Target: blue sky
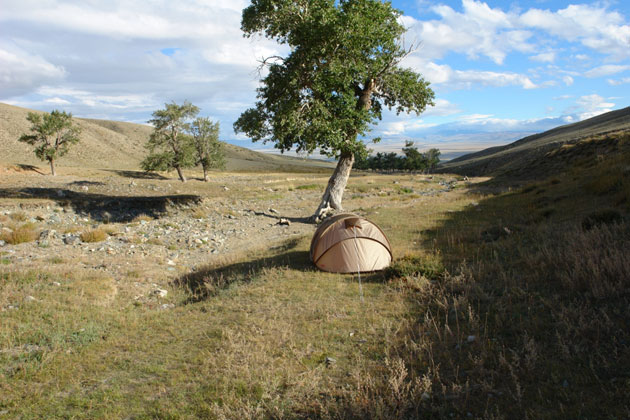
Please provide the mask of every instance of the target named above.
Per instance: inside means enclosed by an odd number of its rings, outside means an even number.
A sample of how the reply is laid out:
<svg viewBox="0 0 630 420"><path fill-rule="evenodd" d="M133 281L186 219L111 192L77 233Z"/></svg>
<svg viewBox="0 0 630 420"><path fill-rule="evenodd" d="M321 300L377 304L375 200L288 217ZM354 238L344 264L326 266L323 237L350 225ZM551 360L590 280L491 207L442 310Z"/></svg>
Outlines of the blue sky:
<svg viewBox="0 0 630 420"><path fill-rule="evenodd" d="M394 0L393 5L405 13L401 20L408 29L405 42L421 44L402 64L422 73L436 91L436 105L420 116L388 113L370 135L384 138L373 150L398 151L405 140L415 140L420 148L439 147L447 156L505 143L530 134L630 105L630 2L619 0L595 2L574 2L538 0L508 2L465 0ZM274 54L285 54L287 50L264 38L243 39L240 29L240 11L249 4L247 0L167 1L96 0L88 2L52 0L3 0L0 9L0 102L41 110L64 109L80 117L109 119L144 123L164 102L189 100L200 107L203 114L221 122L221 139L255 149L264 148L233 132L232 124L242 111L253 105L258 82L257 59Z"/></svg>

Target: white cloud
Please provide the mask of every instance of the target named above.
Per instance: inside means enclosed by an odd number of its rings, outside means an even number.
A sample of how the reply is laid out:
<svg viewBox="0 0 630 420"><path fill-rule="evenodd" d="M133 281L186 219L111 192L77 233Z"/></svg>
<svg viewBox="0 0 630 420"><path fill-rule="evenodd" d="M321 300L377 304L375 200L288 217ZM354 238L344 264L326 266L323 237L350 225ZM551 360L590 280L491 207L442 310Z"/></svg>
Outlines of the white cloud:
<svg viewBox="0 0 630 420"><path fill-rule="evenodd" d="M530 57L531 60L542 62L547 62L551 63L555 61L556 57L556 53L554 52L547 52L545 53L541 53Z"/></svg>
<svg viewBox="0 0 630 420"><path fill-rule="evenodd" d="M404 63L410 65L416 70L420 72L425 78L433 84L442 85L451 89L468 89L477 86L491 86L495 87L516 86L520 86L525 89L533 89L538 87L528 76L518 73L469 70L453 70L449 65L440 65L432 62L424 63L418 60L409 60Z"/></svg>
<svg viewBox="0 0 630 420"><path fill-rule="evenodd" d="M55 65L38 55L32 54L18 47L4 43L0 43L0 90L4 96L8 97L15 96L26 93L43 84L63 79L66 73L62 66Z"/></svg>
<svg viewBox="0 0 630 420"><path fill-rule="evenodd" d="M613 110L615 103L610 102L606 102L606 99L597 94L588 95L582 96L576 101L578 113L577 114L578 120L584 120Z"/></svg>
<svg viewBox="0 0 630 420"><path fill-rule="evenodd" d="M571 86L574 82L574 81L573 77L567 75L562 78L563 81L566 86Z"/></svg>
<svg viewBox="0 0 630 420"><path fill-rule="evenodd" d="M588 71L584 74L586 77L593 78L605 76L609 76L615 74L629 70L630 70L630 65L604 65L595 68Z"/></svg>
<svg viewBox="0 0 630 420"><path fill-rule="evenodd" d="M502 64L507 54L512 51L533 52L535 47L527 41L533 33L514 26L515 15L506 13L497 8L492 8L483 2L472 0L462 0L463 13L458 12L445 5L433 6L432 11L440 16L441 20L419 21L410 17L403 17L403 24L408 27L410 33L407 37L414 36L423 43L419 53L424 57L430 59L441 58L451 51L464 54L473 59L481 56L485 56L497 64Z"/></svg>
<svg viewBox="0 0 630 420"><path fill-rule="evenodd" d="M570 5L564 9L553 12L549 10L531 9L520 16L519 20L524 27L541 29L552 35L571 42L577 42L600 53L606 54L618 60L630 58L630 25L626 24L623 16L616 12L610 12L598 4L593 5L582 4L578 5Z"/></svg>
<svg viewBox="0 0 630 420"><path fill-rule="evenodd" d="M617 86L630 83L630 77L625 77L627 78L618 79L620 80L608 79L607 82L612 86Z"/></svg>

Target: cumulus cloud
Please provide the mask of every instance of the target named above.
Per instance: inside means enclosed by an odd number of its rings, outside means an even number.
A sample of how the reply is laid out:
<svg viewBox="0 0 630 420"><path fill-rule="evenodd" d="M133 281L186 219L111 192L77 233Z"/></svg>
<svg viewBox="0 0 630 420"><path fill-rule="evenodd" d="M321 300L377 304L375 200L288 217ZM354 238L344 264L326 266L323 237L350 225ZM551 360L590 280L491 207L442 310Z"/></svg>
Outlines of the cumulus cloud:
<svg viewBox="0 0 630 420"><path fill-rule="evenodd" d="M521 15L518 20L526 27L541 29L552 35L568 41L577 42L600 53L606 54L618 60L630 58L630 25L624 22L624 17L618 13L609 11L599 4L593 5L581 4L579 5L570 5L555 12L549 10L531 9Z"/></svg>
<svg viewBox="0 0 630 420"><path fill-rule="evenodd" d="M531 60L541 62L546 62L551 63L555 61L556 57L556 53L554 52L544 52L546 53L541 53L530 57Z"/></svg>
<svg viewBox="0 0 630 420"><path fill-rule="evenodd" d="M425 78L433 84L442 85L451 89L468 89L477 86L490 86L495 87L516 86L520 86L525 89L533 89L538 87L530 78L529 76L517 73L509 72L480 71L476 70L454 70L448 65L442 65L431 62L425 63L418 60L409 60L405 63L423 74Z"/></svg>
<svg viewBox="0 0 630 420"><path fill-rule="evenodd" d="M0 92L8 97L20 95L28 92L46 83L55 82L63 79L66 73L63 67L51 63L41 56L32 54L16 46L4 43L0 43Z"/></svg>
<svg viewBox="0 0 630 420"><path fill-rule="evenodd" d="M577 109L576 116L579 121L587 119L613 110L615 103L610 102L606 102L606 99L597 94L588 95L582 96L576 101L577 107L573 109Z"/></svg>
<svg viewBox="0 0 630 420"><path fill-rule="evenodd" d="M608 79L607 82L612 86L617 86L630 83L630 77L625 77L627 78L617 79L619 80L612 79Z"/></svg>

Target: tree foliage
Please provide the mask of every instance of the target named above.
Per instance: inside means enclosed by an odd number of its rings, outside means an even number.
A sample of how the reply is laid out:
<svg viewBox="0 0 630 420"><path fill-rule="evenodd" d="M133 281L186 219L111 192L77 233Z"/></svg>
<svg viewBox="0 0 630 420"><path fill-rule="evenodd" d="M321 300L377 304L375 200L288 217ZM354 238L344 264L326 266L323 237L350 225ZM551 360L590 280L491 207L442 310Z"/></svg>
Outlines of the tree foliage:
<svg viewBox="0 0 630 420"><path fill-rule="evenodd" d="M224 157L222 145L218 139L219 125L206 117L197 117L200 109L186 100L181 106L174 102L165 104L165 108L155 111L152 119L148 121L155 127L146 146L149 150L149 155L140 163L143 169L149 171L176 169L181 180L187 181L181 169L201 165L204 171L204 179L207 179L207 170L211 168L222 168L224 164Z"/></svg>
<svg viewBox="0 0 630 420"><path fill-rule="evenodd" d="M214 168L225 168L225 159L223 145L219 140L219 122L214 123L207 117L198 117L191 123L189 132L191 136L196 153L197 164L202 166L204 174L204 181L207 181L207 170Z"/></svg>
<svg viewBox="0 0 630 420"><path fill-rule="evenodd" d="M424 153L419 152L412 141L407 141L404 148L402 156L394 152L387 153L379 152L375 155L371 155L365 158L356 160L354 167L358 169L365 169L391 171L400 170L428 172L432 170L438 165L440 161L439 157L441 153L438 149L433 148Z"/></svg>
<svg viewBox="0 0 630 420"><path fill-rule="evenodd" d="M32 124L30 130L32 134L24 134L17 140L35 146L35 154L40 160L49 162L52 175L56 175L54 163L57 158L63 156L68 152L70 145L78 143L81 129L72 123L72 114L57 110L54 110L50 113L38 114L40 113L29 112L26 119Z"/></svg>
<svg viewBox="0 0 630 420"><path fill-rule="evenodd" d="M296 147L298 151L314 152L316 148L331 156L343 151L362 152L364 147L358 136L366 133L372 123L380 119L384 105L394 110L420 113L432 102L433 94L424 80L412 70L400 68L398 64L408 52L401 44L400 38L406 29L397 21L401 13L379 0L304 1L255 0L243 11L242 28L247 37L260 32L292 47L288 57L270 60L269 73L258 90L258 101L255 107L244 112L235 124L236 130L244 132L254 140L274 140L276 147L284 151Z"/></svg>
<svg viewBox="0 0 630 420"><path fill-rule="evenodd" d="M291 51L287 57L268 57L263 64L268 66L268 73L257 92L258 101L254 107L245 111L234 124L235 130L246 134L255 141L273 141L278 149L285 151L293 148L310 153L318 149L324 154L340 157L340 162L367 153L362 138L381 117L384 108L394 109L398 113L405 111L419 113L432 103L433 93L421 76L411 70L400 67L399 62L410 52L402 46L401 38L405 30L398 20L402 13L379 0L254 0L243 12L241 27L247 37L260 33L290 47ZM335 170L327 194L338 178L343 183L342 192L348 174Z"/></svg>

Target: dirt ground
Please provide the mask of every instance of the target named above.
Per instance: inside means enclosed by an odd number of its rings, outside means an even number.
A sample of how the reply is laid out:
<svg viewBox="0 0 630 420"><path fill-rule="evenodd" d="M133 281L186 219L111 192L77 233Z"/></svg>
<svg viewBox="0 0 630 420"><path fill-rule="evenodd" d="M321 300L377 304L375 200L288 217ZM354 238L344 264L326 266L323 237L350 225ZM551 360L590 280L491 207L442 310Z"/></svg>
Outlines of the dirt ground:
<svg viewBox="0 0 630 420"><path fill-rule="evenodd" d="M185 184L167 175L152 175L141 172L67 168L60 168L58 176L52 177L42 168L5 166L0 171L0 230L6 234L24 225L35 232L36 240L20 244L0 243L0 257L5 268L34 269L57 272L76 271L96 272L118 281L131 278L142 289L160 287L174 278L208 265L220 264L244 258L248 253L278 245L290 238L312 234L317 227L306 220L316 207L327 181L327 175L215 173L207 183L194 178ZM448 182L421 175L359 175L351 178L344 200L345 210L360 213L365 209L381 205L408 205L438 193L448 191L453 185ZM95 228L107 232L104 240L93 242L84 236Z"/></svg>

